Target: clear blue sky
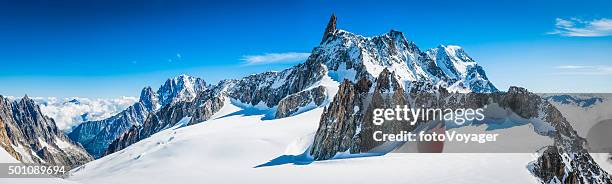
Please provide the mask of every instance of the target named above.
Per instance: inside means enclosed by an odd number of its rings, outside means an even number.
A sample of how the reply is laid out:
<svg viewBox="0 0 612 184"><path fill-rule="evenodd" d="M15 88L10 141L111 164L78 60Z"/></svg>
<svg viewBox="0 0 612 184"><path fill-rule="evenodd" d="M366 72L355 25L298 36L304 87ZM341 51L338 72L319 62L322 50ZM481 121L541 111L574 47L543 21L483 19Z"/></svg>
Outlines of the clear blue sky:
<svg viewBox="0 0 612 184"><path fill-rule="evenodd" d="M15 0L0 2L0 94L16 96L24 95L68 97L72 96L95 97L137 96L141 88L148 85L157 87L167 78L184 73L200 77L213 83L226 78L237 78L249 74L269 70L280 70L300 61L276 63L245 65L244 57L271 53L307 53L318 44L331 12L337 13L339 28L367 36L383 34L392 29L401 31L424 50L442 44L460 45L484 67L492 81L502 90L511 85L519 85L538 92L612 92L612 1L442 1L421 2L415 1L344 1L326 0L262 2L244 1L197 1L133 0L129 1L99 0L50 1Z"/></svg>

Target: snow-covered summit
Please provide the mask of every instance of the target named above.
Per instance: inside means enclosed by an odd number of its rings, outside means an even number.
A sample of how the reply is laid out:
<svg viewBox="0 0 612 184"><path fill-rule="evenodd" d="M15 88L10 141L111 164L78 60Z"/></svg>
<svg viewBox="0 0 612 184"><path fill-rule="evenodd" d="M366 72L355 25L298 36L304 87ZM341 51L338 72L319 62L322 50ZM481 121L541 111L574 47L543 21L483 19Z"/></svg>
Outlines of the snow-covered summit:
<svg viewBox="0 0 612 184"><path fill-rule="evenodd" d="M161 106L179 101L189 101L193 100L196 96L198 91L202 91L206 89L206 83L203 79L195 77L189 76L185 74L169 79L158 89L157 93L159 100L158 100Z"/></svg>
<svg viewBox="0 0 612 184"><path fill-rule="evenodd" d="M488 79L483 69L459 46L440 46L423 52L412 42L406 39L403 33L393 30L380 36L366 37L343 30L328 27L335 24L336 19L332 18L333 24L328 24L323 42L313 50L313 56L327 65L333 78L339 81L344 78L355 81L362 77L372 78L378 76L385 68L396 75L404 88L410 88L412 82L418 81L431 83L436 86L445 87L451 91L462 92L493 92L498 90Z"/></svg>

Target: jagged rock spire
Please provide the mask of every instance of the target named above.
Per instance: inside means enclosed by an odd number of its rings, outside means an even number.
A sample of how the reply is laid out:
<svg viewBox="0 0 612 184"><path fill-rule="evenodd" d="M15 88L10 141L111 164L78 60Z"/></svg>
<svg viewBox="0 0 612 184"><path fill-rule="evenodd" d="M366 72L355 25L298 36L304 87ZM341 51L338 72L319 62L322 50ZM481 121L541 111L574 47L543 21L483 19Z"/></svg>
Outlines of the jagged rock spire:
<svg viewBox="0 0 612 184"><path fill-rule="evenodd" d="M322 44L329 36L334 34L336 30L336 18L335 13L333 13L330 18L329 22L328 23L321 42Z"/></svg>
<svg viewBox="0 0 612 184"><path fill-rule="evenodd" d="M157 95L150 86L148 86L142 89L139 101L142 102L146 109L149 111L155 110L157 107L159 102L158 101L158 97Z"/></svg>

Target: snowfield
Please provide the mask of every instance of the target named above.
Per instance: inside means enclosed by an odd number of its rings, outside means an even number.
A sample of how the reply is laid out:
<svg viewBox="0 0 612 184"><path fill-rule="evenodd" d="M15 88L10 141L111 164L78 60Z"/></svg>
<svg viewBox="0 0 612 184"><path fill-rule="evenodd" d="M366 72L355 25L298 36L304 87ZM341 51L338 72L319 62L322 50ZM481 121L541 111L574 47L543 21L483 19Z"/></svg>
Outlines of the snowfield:
<svg viewBox="0 0 612 184"><path fill-rule="evenodd" d="M383 156L318 161L307 164L290 159L282 159L302 154L310 146L323 108L318 108L288 118L269 120L262 120L266 113L256 109L241 108L228 102L211 120L188 127L173 127L158 133L123 150L94 161L72 170L68 180L85 184L140 183L236 183L240 182L253 183L307 183L320 182L361 183L407 182L414 183L537 183L536 179L529 172L526 167L529 162L536 158L533 154L461 154L455 153L433 154L390 153Z"/></svg>

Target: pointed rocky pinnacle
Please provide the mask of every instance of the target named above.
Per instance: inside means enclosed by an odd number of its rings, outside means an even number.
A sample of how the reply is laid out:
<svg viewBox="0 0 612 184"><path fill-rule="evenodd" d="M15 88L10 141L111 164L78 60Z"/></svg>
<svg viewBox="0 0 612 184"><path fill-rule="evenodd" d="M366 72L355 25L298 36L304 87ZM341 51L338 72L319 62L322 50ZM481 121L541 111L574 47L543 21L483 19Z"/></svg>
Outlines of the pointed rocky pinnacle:
<svg viewBox="0 0 612 184"><path fill-rule="evenodd" d="M336 17L334 12L331 16L324 33L321 43L323 43L327 38L335 33L336 29Z"/></svg>

